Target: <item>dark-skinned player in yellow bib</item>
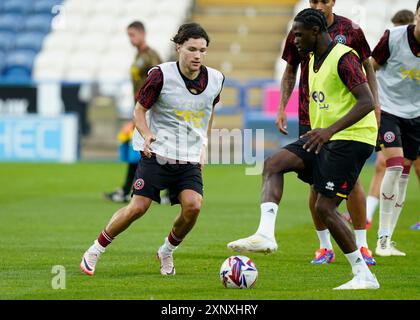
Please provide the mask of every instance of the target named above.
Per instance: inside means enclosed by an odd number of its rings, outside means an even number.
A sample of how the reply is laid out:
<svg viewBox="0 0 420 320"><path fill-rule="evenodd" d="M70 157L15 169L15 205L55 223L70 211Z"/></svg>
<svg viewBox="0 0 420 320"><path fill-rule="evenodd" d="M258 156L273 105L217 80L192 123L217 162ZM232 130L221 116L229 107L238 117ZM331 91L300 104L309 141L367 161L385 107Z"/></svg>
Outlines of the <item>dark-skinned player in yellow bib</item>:
<svg viewBox="0 0 420 320"><path fill-rule="evenodd" d="M277 210L282 197L284 180L284 173L292 171L298 173L298 177L306 183L313 185L318 194L315 207L317 215L327 227L352 267L353 279L334 289L379 289L379 284L374 274L372 274L357 247L354 235L337 212L337 207L350 193L366 161L373 152L377 137L377 124L374 112L374 100L366 80L359 57L353 49L333 41L328 33L325 16L319 11L314 9L305 9L295 17L292 30L298 50L303 54L313 53L309 63L310 122L312 129L295 142L286 146L264 161L261 205L273 210ZM350 85L352 78L362 79L355 85Z"/></svg>

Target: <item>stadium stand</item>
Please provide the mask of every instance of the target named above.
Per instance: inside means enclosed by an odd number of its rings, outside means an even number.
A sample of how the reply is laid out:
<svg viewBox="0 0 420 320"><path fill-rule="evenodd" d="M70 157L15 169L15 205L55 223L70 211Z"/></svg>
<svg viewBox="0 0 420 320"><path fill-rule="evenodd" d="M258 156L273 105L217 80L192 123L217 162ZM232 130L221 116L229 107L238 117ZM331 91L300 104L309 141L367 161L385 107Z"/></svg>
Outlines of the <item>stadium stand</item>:
<svg viewBox="0 0 420 320"><path fill-rule="evenodd" d="M109 0L93 1L71 0L41 0L37 1L25 0L7 0L0 3L0 51L4 58L1 63L0 80L6 80L12 71L15 77L21 76L23 80L31 80L42 81L47 80L78 81L101 81L105 79L109 82L113 81L128 80L128 72L135 50L130 46L125 29L128 24L134 20L143 20L150 36L149 42L166 61L173 51L169 40L176 31L177 27L186 19L193 0L177 0L177 10L173 11L172 0L126 0L123 5L119 1ZM112 56L116 62L107 65L103 60L109 61ZM60 62L48 65L47 60ZM9 57L19 52L18 58ZM70 60L65 64L61 63L66 59ZM18 69L25 72L16 73ZM18 63L15 67L9 64Z"/></svg>
<svg viewBox="0 0 420 320"><path fill-rule="evenodd" d="M89 1L77 0L67 0L56 10L56 14L51 21L51 31L45 39L41 50L34 60L33 77L37 82L60 81L66 83L84 83L81 90L93 92L95 97L92 101L92 107L89 112L91 117L96 120L91 133L83 142L84 150L91 149L95 156L115 150L115 135L114 128L118 127L116 116L121 117L121 109L131 110L133 106L133 96L130 78L130 67L135 55L135 50L130 44L126 31L128 24L135 20L139 20L144 23L147 31L147 43L159 53L163 60L168 60L173 52L174 45L170 40L176 32L178 27L188 19L194 0L176 0L176 10L174 10L174 0L126 0L122 3L114 0Z"/></svg>
<svg viewBox="0 0 420 320"><path fill-rule="evenodd" d="M224 1L214 0L197 0L195 10L193 14L193 20L201 23L212 36L211 53L205 60L208 65L219 69L227 76L243 81L258 78L273 78L274 64L280 48L281 42L285 35L287 24L292 16L294 1L287 0L281 1L268 0L256 1L244 1L228 0Z"/></svg>
<svg viewBox="0 0 420 320"><path fill-rule="evenodd" d="M170 40L177 28L185 19L192 1L188 0L177 0L177 11L171 11L171 2L167 0L160 0L154 1L146 0L142 1L130 0L125 1L124 5L112 0L93 1L67 0L63 5L58 15L53 20L53 30L46 38L44 46L35 63L35 79L40 80L48 80L52 73L56 79L57 75L64 81L100 81L100 87L108 94L114 94L113 90L106 90L111 82L116 82L129 79L129 68L135 52L128 40L126 33L126 26L134 20L140 20L144 22L148 33L148 43L157 50L165 61L170 57L172 47ZM63 66L59 65L56 70L44 69L45 56L51 56L52 52L61 56L68 54L69 63Z"/></svg>
<svg viewBox="0 0 420 320"><path fill-rule="evenodd" d="M0 2L0 50L2 58L2 63L0 63L0 80L11 82L20 82L31 81L33 68L36 55L41 51L45 37L51 31L51 21L54 14L54 8L60 4L63 0L43 0L39 1L23 0L8 0Z"/></svg>
<svg viewBox="0 0 420 320"><path fill-rule="evenodd" d="M291 20L296 13L310 5L308 0L126 0L122 3L114 0L87 1L81 0L2 0L0 4L0 81L14 82L30 81L41 82L45 81L97 83L100 96L113 97L115 104L132 106L132 94L129 83L129 70L135 51L129 43L126 33L126 26L134 20L144 21L147 31L149 45L158 51L164 61L170 59L174 51L170 40L179 25L186 21L196 21L203 25L211 36L211 44L205 63L222 71L227 79L218 111L230 105L239 107L262 106L274 114L276 105L274 97L286 63L281 58L285 38L291 26ZM350 18L362 27L372 49L386 28L391 26L390 18L398 9L414 9L416 0L389 0L351 1L337 0L334 12ZM216 123L216 127L237 128L243 125L242 112L236 113L235 118L220 116Z"/></svg>
<svg viewBox="0 0 420 320"><path fill-rule="evenodd" d="M334 11L336 14L344 16L352 20L362 28L365 34L367 40L372 50L375 47L385 30L392 27L391 18L398 10L405 9L414 10L416 5L416 0L401 0L397 1L391 0L371 0L367 1L361 0L353 0L351 1L337 1L334 7ZM280 82L285 67L285 63L281 58L282 49L277 59L276 66L275 79ZM308 0L300 0L295 6L294 11L294 15L310 5ZM288 25L287 29L290 30L292 22L291 20ZM283 48L284 44L284 40L281 47Z"/></svg>

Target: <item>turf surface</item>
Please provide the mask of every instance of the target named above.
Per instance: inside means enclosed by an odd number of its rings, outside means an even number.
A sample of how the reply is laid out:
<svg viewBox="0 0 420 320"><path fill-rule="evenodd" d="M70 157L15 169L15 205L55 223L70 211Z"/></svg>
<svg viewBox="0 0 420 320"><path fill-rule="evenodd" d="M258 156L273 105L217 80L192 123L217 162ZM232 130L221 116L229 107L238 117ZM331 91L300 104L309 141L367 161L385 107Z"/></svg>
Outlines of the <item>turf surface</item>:
<svg viewBox="0 0 420 320"><path fill-rule="evenodd" d="M0 191L0 299L197 299L201 300L226 299L280 300L285 299L359 299L367 300L386 299L420 299L420 231L409 230L409 226L420 219L420 205L419 189L415 175L411 176L404 209L394 237L400 249L407 253L406 257L376 257L378 264L373 269L382 287L378 290L338 292L331 289L351 279L350 268L344 256L334 242L337 259L332 265L313 266L309 263L318 244L307 206L307 186L297 180L294 173L286 175L285 191L277 219L276 236L280 251L271 255L248 254L257 265L260 277L252 290L237 290L225 289L220 282L218 273L221 264L231 253L225 248L228 242L255 232L259 219L261 176L246 176L244 166L207 166L204 171L205 199L198 223L174 255L177 273L176 277L162 277L159 273L159 265L154 255L167 234L178 211L178 207L153 205L148 213L117 238L100 260L94 278L80 273L79 264L83 252L98 235L119 205L104 201L102 192L111 190L122 183L126 165L115 163L81 163L74 165L44 164L2 164L0 166L1 187ZM64 289L53 289L52 283L57 284L54 266L63 266L65 270ZM369 245L374 250L378 220L378 213L372 229L368 234ZM366 166L360 177L366 190L372 173L372 167Z"/></svg>

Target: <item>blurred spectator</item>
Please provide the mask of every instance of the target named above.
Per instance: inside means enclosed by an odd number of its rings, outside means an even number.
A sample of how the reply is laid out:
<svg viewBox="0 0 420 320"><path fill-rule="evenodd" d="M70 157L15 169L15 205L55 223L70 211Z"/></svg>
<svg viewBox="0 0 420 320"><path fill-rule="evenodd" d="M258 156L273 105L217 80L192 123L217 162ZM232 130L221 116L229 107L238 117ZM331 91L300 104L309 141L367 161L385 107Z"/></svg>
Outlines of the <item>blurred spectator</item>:
<svg viewBox="0 0 420 320"><path fill-rule="evenodd" d="M128 25L127 32L129 39L132 45L137 48L137 53L135 57L130 71L133 88L133 95L135 96L138 91L142 86L147 78L148 72L151 68L163 62L156 51L148 46L146 39L146 31L143 23L139 21L134 21ZM115 202L128 202L130 198L132 185L140 156L137 153L134 157L129 153L133 153L132 146L132 138L134 130L134 121L129 121L123 125L118 136L121 145L120 150L120 157L123 161L127 161L128 165L125 180L122 187L112 192L104 194L105 198Z"/></svg>

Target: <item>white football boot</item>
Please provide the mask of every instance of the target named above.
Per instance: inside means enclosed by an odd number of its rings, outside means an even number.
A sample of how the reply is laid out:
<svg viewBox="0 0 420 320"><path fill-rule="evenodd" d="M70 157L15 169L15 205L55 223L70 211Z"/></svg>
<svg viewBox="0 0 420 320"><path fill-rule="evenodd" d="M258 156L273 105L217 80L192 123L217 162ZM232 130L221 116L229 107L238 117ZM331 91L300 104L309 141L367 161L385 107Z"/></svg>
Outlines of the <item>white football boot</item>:
<svg viewBox="0 0 420 320"><path fill-rule="evenodd" d="M89 276L93 276L95 272L96 264L98 262L99 258L104 251L102 252L97 249L96 249L93 244L83 255L82 260L80 263L80 269ZM95 242L97 241L96 239Z"/></svg>
<svg viewBox="0 0 420 320"><path fill-rule="evenodd" d="M161 275L175 275L176 272L175 269L173 261L173 255L162 252L161 247L160 247L157 253L157 258L160 262L160 271Z"/></svg>
<svg viewBox="0 0 420 320"><path fill-rule="evenodd" d="M391 250L391 255L394 256L406 256L406 253L403 252L397 249L396 248L396 242L392 241L390 242Z"/></svg>
<svg viewBox="0 0 420 320"><path fill-rule="evenodd" d="M264 253L268 254L269 253L273 253L277 250L278 246L276 242L275 238L269 238L260 234L256 233L256 234L250 236L246 238L238 239L240 240L233 241L227 244L227 248L234 251L241 252L253 252Z"/></svg>
<svg viewBox="0 0 420 320"><path fill-rule="evenodd" d="M377 246L375 251L376 255L381 256L406 256L406 254L400 250L396 249L396 243L393 241L387 236L383 236L379 238L377 242Z"/></svg>
<svg viewBox="0 0 420 320"><path fill-rule="evenodd" d="M338 287L334 288L334 290L352 290L371 289L378 289L380 286L374 274L372 274L368 276L364 274L358 274L353 277L353 279L342 285Z"/></svg>

